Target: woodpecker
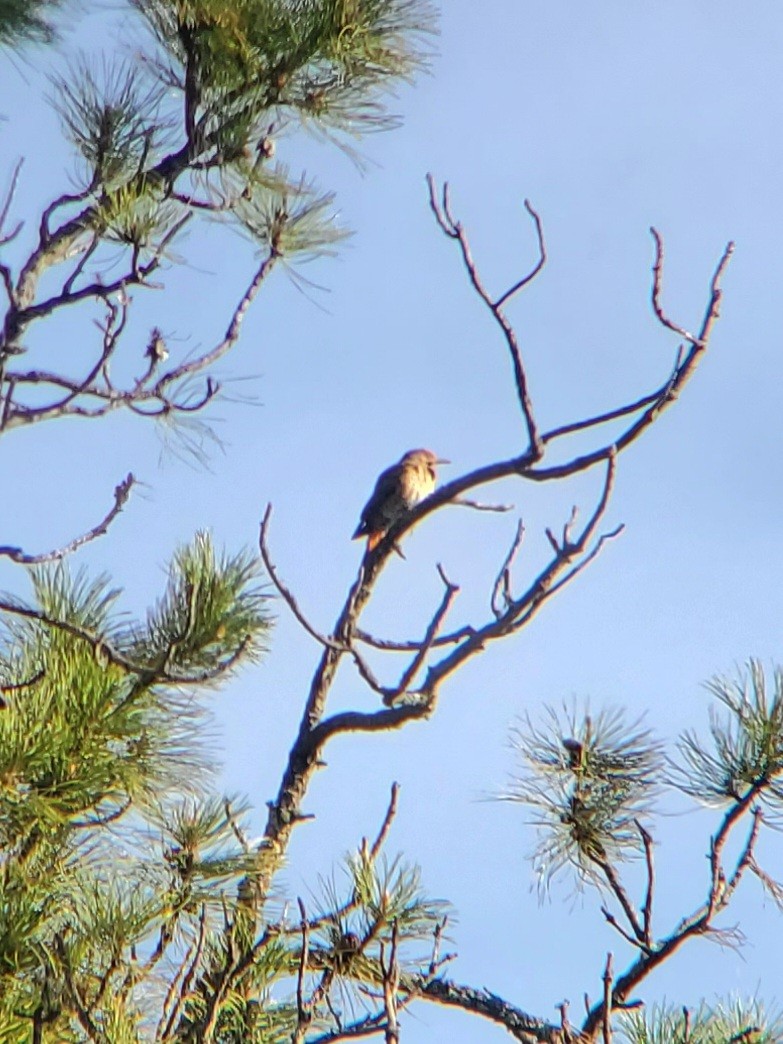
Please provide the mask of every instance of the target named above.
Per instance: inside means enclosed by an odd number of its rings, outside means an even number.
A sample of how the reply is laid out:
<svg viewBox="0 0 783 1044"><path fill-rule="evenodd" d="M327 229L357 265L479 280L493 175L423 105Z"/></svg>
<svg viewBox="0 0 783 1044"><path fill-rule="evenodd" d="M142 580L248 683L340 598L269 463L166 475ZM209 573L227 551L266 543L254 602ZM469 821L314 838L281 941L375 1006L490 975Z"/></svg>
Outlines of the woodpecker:
<svg viewBox="0 0 783 1044"><path fill-rule="evenodd" d="M436 482L436 467L450 462L425 449L416 449L407 452L400 461L383 471L379 477L373 492L362 512L359 524L352 539L367 537L367 553L373 551L391 527L400 520L418 503L433 492Z"/></svg>

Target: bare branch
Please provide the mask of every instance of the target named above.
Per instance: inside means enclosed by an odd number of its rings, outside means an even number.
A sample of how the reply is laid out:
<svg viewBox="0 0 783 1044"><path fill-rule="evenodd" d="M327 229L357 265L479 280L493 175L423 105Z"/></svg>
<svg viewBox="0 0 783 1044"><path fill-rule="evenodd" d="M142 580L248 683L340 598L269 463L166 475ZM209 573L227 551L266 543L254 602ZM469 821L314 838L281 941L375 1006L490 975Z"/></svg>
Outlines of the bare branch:
<svg viewBox="0 0 783 1044"><path fill-rule="evenodd" d="M458 242L465 267L474 290L485 304L503 333L510 354L519 404L525 421L531 454L534 460L540 459L543 449L534 416L532 402L529 394L527 377L515 331L502 310L504 303L525 286L539 273L545 262L546 255L540 218L529 203L525 201L526 208L535 222L539 243L539 259L532 271L516 283L506 292L494 301L484 286L473 257L467 234L461 223L455 220L451 212L448 184L443 185L442 203L438 202L434 178L430 173L427 178L431 208L438 224L445 234Z"/></svg>
<svg viewBox="0 0 783 1044"><path fill-rule="evenodd" d="M382 974L384 1005L386 1020L384 1035L385 1044L399 1044L399 1029L397 1017L398 1011L398 994L400 979L400 973L397 955L398 931L396 921L392 926L389 959L387 964L385 957L384 947L381 943L380 965Z"/></svg>
<svg viewBox="0 0 783 1044"><path fill-rule="evenodd" d="M652 944L652 913L655 885L654 859L653 848L653 840L651 835L639 820L635 820L636 826L640 833L644 848L647 877L647 885L644 904L642 910L642 923L644 942L649 948Z"/></svg>
<svg viewBox="0 0 783 1044"><path fill-rule="evenodd" d="M51 238L50 225L51 219L56 211L62 207L72 203L83 202L91 196L98 184L93 180L85 189L77 193L63 193L44 209L39 227L39 244L48 244Z"/></svg>
<svg viewBox="0 0 783 1044"><path fill-rule="evenodd" d="M560 1026L539 1019L524 1012L487 990L479 990L440 979L435 979L418 986L419 995L424 999L450 1007L456 1007L501 1025L517 1040L527 1044L554 1044L561 1041Z"/></svg>
<svg viewBox="0 0 783 1044"><path fill-rule="evenodd" d="M307 1031L308 1026L312 1020L312 1006L305 1003L304 986L309 956L309 927L304 902L299 897L298 902L301 917L300 926L302 937L301 951L298 964L296 993L297 1001L297 1023L292 1039L292 1044L301 1044Z"/></svg>
<svg viewBox="0 0 783 1044"><path fill-rule="evenodd" d="M67 282L63 291L37 304L31 304L22 308L12 308L7 316L3 340L5 345L10 346L14 344L23 330L34 321L48 316L62 307L80 302L89 298L98 298L105 299L114 293L123 292L127 286L141 284L159 267L162 262L166 248L192 217L192 214L186 214L170 228L154 248L151 259L142 265L138 265L135 261L129 272L107 284L99 281L87 285L77 290L70 289Z"/></svg>
<svg viewBox="0 0 783 1044"><path fill-rule="evenodd" d="M306 818L301 807L314 772L322 763L323 748L333 736L350 732L386 732L434 713L442 682L495 640L514 633L532 620L544 604L590 564L621 527L599 535L598 528L611 500L618 454L633 443L677 397L696 367L718 313L720 281L731 252L729 245L715 271L701 335L678 360L673 373L658 391L599 415L539 434L534 420L523 363L516 336L501 309L509 294L494 300L487 291L473 259L467 235L453 216L447 184L439 197L430 178L430 204L440 229L458 244L471 285L502 330L512 358L517 393L531 442L526 452L478 468L437 489L393 526L373 553L365 556L329 637L323 636L304 618L293 595L277 579L278 590L308 631L323 646L276 798L269 803L269 816L251 875L239 886L238 899L251 918L257 917L283 860L294 827ZM447 590L423 640L409 643L380 640L357 627L377 580L403 535L428 515L488 483L510 477L542 482L573 476L602 463L606 470L595 508L579 526L574 516L564 525L561 538L551 534L552 555L522 593L514 598L509 574L521 539L520 533L498 574L491 600L494 618L481 626L460 628L448 635L437 635L455 588L443 577ZM348 710L327 716L327 700L343 656L352 655L363 678L376 691L384 691L370 667L352 646L359 640L382 650L413 653L412 661L402 675L396 700L385 699L386 707L371 713ZM625 1003L627 992L661 956L659 950L649 953L649 905L638 915L617 879L613 891L624 910L641 953L635 965L613 985L614 1006ZM541 462L546 442L623 417L631 418L614 440L587 453L550 466ZM707 924L696 920L659 945L673 951L687 935L707 931ZM439 659L432 657L415 694L408 690L433 649L447 645L451 648ZM603 1017L600 1003L586 1018L593 1031L600 1028ZM510 288L513 295L533 277L536 269ZM369 1031L371 1023L364 1019L353 1027L358 1035ZM526 1036L526 1040L557 1040L557 1036ZM541 254L544 240L537 221ZM371 1031L378 1032L377 1018ZM272 254L263 265L274 262Z"/></svg>
<svg viewBox="0 0 783 1044"><path fill-rule="evenodd" d="M642 948L643 944L631 933L624 928L619 922L613 913L606 907L602 905L601 912L607 922L628 944L637 949Z"/></svg>
<svg viewBox="0 0 783 1044"><path fill-rule="evenodd" d="M535 279L546 263L547 257L541 218L528 199L524 199L524 206L534 221L538 238L539 258L536 264L530 272L511 287L495 301L494 307L499 309L523 288Z"/></svg>
<svg viewBox="0 0 783 1044"><path fill-rule="evenodd" d="M154 388L154 395L160 395L162 390L170 384L201 371L221 358L237 341L245 315L263 283L279 259L278 252L271 250L258 268L235 308L223 338L213 349L197 359L173 369L161 377Z"/></svg>
<svg viewBox="0 0 783 1044"><path fill-rule="evenodd" d="M477 511L491 512L496 513L505 513L513 510L513 505L495 504L487 504L462 497L457 497L451 503L455 505L467 507Z"/></svg>
<svg viewBox="0 0 783 1044"><path fill-rule="evenodd" d="M0 546L0 556L4 556L19 564L30 565L59 560L63 558L85 544L105 534L111 524L124 507L128 499L132 488L136 481L131 472L114 489L114 504L103 520L87 532L75 538L67 544L60 548L38 554L28 554L16 547Z"/></svg>
<svg viewBox="0 0 783 1044"><path fill-rule="evenodd" d="M199 932L195 945L188 950L178 970L172 977L162 1010L162 1015L156 1031L156 1041L167 1041L170 1037L182 1006L189 995L190 988L201 960L206 940L206 904L202 904L199 919Z"/></svg>
<svg viewBox="0 0 783 1044"><path fill-rule="evenodd" d="M11 232L6 234L4 231L6 221L15 196L18 185L20 173L23 165L23 159L18 159L15 165L11 177L9 187L6 193L5 199L0 207L0 246L10 243L18 234L22 227L22 223L18 223Z"/></svg>
<svg viewBox="0 0 783 1044"><path fill-rule="evenodd" d="M743 797L736 800L725 814L710 843L710 878L706 897L701 905L681 921L669 935L657 941L651 948L645 947L637 958L615 982L612 1001L616 1007L627 1000L629 993L657 967L668 959L688 940L697 936L714 936L713 917L726 907L746 869L753 869L754 849L762 818L754 809L752 826L733 873L727 880L722 861L723 850L733 829L750 810L765 784L756 782ZM597 1033L604 1017L603 1001L592 1009L583 1023L582 1031L588 1038Z"/></svg>
<svg viewBox="0 0 783 1044"><path fill-rule="evenodd" d="M384 820L376 838L371 848L369 854L372 861L376 860L386 840L393 821L397 811L397 807L400 785L394 781L391 788L390 801Z"/></svg>
<svg viewBox="0 0 783 1044"><path fill-rule="evenodd" d="M446 575L440 563L437 568L445 589L443 598L427 629L423 640L409 666L404 672L395 690L387 694L383 701L390 707L397 698L407 692L409 687L423 663L431 647L443 620L447 614L455 597L459 591L459 586L451 582Z"/></svg>
<svg viewBox="0 0 783 1044"><path fill-rule="evenodd" d="M74 284L83 271L89 259L93 256L101 242L99 235L94 233L88 246L82 254L72 272L64 282L61 292L62 298L68 298L72 293Z"/></svg>
<svg viewBox="0 0 783 1044"><path fill-rule="evenodd" d="M511 586L511 568L524 538L525 528L521 518L517 526L516 534L500 569L493 587L490 602L490 607L496 618L503 616L513 601Z"/></svg>
<svg viewBox="0 0 783 1044"><path fill-rule="evenodd" d="M360 628L356 628L353 637L372 647L385 651L404 653L417 650L420 646L420 640L409 640L399 641L379 638ZM437 636L432 643L432 647L438 647L459 642L464 638L471 636L475 630L470 626L466 626L448 634Z"/></svg>
<svg viewBox="0 0 783 1044"><path fill-rule="evenodd" d="M268 531L272 510L272 505L268 503L260 527L259 544L260 552L265 568L274 586L304 630L320 644L325 647L347 652L347 646L323 635L309 622L299 606L296 598L280 578L271 556L268 546Z"/></svg>
<svg viewBox="0 0 783 1044"><path fill-rule="evenodd" d="M653 226L650 231L655 243L655 257L653 267L653 280L651 296L652 306L656 316L662 325L676 333L692 345L699 346L699 340L682 327L670 320L664 312L661 303L664 257L664 248L662 238L657 230Z"/></svg>
<svg viewBox="0 0 783 1044"><path fill-rule="evenodd" d="M603 978L603 994L604 1002L603 1025L603 1044L612 1044L612 1031L611 1024L613 971L612 954L608 952Z"/></svg>

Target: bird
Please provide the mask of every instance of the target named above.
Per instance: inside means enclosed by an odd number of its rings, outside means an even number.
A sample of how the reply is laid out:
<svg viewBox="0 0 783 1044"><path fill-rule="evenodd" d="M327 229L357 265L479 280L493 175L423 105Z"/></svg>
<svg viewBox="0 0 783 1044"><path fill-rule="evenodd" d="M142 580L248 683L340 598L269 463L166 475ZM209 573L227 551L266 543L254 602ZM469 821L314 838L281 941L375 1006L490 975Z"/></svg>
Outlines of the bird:
<svg viewBox="0 0 783 1044"><path fill-rule="evenodd" d="M415 449L409 451L396 463L382 472L377 481L372 494L362 511L360 521L352 539L367 537L367 554L375 549L391 527L398 522L418 503L433 492L436 482L436 466L450 463L428 449Z"/></svg>

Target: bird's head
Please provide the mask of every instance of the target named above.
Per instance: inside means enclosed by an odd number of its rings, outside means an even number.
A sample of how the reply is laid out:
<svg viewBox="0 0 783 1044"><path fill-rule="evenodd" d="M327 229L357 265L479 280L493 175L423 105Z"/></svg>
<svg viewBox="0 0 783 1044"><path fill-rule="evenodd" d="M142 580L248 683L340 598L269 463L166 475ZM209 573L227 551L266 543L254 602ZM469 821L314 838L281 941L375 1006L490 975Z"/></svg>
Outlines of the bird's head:
<svg viewBox="0 0 783 1044"><path fill-rule="evenodd" d="M401 464L419 467L426 467L434 475L436 466L450 464L449 460L443 458L439 458L435 453L427 449L414 449L406 453L401 460Z"/></svg>

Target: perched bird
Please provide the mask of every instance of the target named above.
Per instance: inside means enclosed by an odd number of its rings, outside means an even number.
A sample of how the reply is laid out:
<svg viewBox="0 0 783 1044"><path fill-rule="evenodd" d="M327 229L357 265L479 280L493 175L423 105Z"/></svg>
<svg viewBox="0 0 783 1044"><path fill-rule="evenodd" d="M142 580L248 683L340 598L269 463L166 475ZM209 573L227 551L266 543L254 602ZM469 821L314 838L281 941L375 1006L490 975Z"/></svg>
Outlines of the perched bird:
<svg viewBox="0 0 783 1044"><path fill-rule="evenodd" d="M371 552L380 542L391 527L400 520L419 502L433 492L436 482L436 466L450 462L425 449L416 449L408 452L395 464L384 471L378 479L372 495L362 511L360 522L352 539L367 537L367 551Z"/></svg>

